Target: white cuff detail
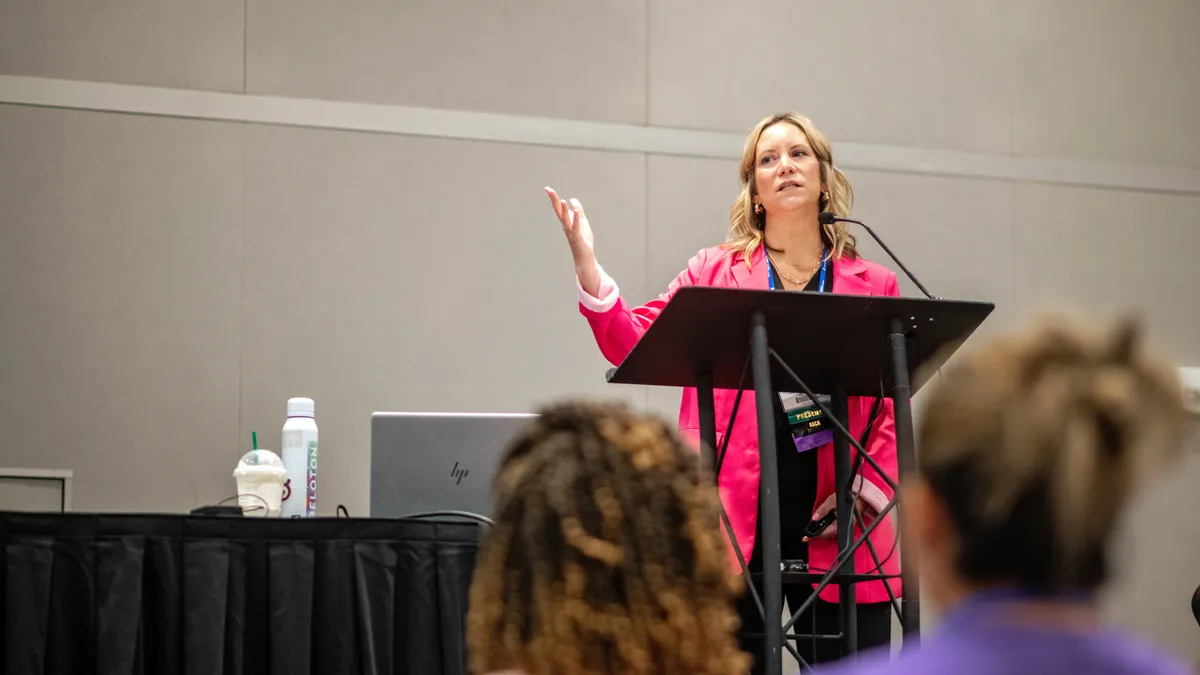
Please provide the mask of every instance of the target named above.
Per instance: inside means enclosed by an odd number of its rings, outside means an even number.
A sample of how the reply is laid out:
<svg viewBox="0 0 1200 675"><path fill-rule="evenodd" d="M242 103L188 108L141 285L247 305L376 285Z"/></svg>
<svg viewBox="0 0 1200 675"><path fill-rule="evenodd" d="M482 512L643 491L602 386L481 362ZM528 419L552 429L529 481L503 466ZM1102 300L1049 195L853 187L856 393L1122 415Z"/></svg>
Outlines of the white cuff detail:
<svg viewBox="0 0 1200 675"><path fill-rule="evenodd" d="M877 513L881 513L887 505L889 501L886 495L877 485L866 479L860 473L857 477L855 488L855 495L865 501ZM831 495L815 509L812 520L817 520L836 507L836 493Z"/></svg>
<svg viewBox="0 0 1200 675"><path fill-rule="evenodd" d="M619 298L619 289L614 280L597 264L600 275L600 285L598 291L598 297L593 296L583 289L577 276L576 285L580 303L588 310L597 313L604 313L615 307Z"/></svg>
<svg viewBox="0 0 1200 675"><path fill-rule="evenodd" d="M882 490L877 485L866 479L860 474L857 486L858 496L874 509L877 514L882 512L890 501Z"/></svg>

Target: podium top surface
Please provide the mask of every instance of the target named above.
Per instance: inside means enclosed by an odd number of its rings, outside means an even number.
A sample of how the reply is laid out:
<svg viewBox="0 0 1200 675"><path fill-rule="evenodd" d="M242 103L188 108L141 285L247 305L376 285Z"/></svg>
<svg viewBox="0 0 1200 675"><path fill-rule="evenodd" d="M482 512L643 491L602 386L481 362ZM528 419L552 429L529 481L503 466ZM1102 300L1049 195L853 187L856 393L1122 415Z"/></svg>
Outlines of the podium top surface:
<svg viewBox="0 0 1200 675"><path fill-rule="evenodd" d="M769 345L809 387L818 392L829 392L834 382L842 381L849 395L870 396L880 393L881 382L891 380L890 338L892 319L900 319L905 334L911 392L916 393L934 371L972 334L995 307L986 302L690 286L678 291L618 368L609 372L609 383L686 387L695 386L698 373L709 373L716 389L738 389L749 354L751 329L755 313L764 315ZM775 388L789 392L794 385L777 363L772 362L772 383ZM749 391L754 386L748 369L743 387Z"/></svg>

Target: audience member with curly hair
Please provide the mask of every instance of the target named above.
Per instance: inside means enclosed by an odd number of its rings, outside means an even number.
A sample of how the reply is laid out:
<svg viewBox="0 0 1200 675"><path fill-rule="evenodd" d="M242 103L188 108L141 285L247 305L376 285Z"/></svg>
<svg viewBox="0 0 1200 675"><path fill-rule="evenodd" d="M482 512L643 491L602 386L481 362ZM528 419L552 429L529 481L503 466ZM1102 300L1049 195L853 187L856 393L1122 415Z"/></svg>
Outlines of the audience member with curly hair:
<svg viewBox="0 0 1200 675"><path fill-rule="evenodd" d="M719 533L718 497L709 480L702 480L698 459L667 424L617 404L569 403L548 407L512 442L494 480L494 526L482 549L471 589L468 622L469 669L478 675L508 671L537 675L733 675L745 672L750 662L735 640L738 621L733 603L742 582L727 569L725 544Z"/></svg>

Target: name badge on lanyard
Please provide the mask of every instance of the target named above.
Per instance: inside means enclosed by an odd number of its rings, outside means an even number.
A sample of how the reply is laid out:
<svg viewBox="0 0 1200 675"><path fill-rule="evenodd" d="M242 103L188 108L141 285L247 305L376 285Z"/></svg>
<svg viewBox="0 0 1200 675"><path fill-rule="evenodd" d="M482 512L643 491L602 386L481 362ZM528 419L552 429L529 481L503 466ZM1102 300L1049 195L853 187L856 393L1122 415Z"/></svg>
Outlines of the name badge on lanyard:
<svg viewBox="0 0 1200 675"><path fill-rule="evenodd" d="M796 450L802 452L833 441L833 431L820 408L804 393L780 393L781 400ZM827 407L831 404L831 397L827 395L818 395L819 401Z"/></svg>
<svg viewBox="0 0 1200 675"><path fill-rule="evenodd" d="M821 410L810 397L802 393L785 392L779 394L783 411L787 418L794 444L797 452L803 452L833 441L833 431ZM817 293L825 292L828 261L827 251L823 246L820 272ZM777 290L769 256L766 263L770 290ZM826 395L818 395L819 402L827 406L831 403L831 397Z"/></svg>

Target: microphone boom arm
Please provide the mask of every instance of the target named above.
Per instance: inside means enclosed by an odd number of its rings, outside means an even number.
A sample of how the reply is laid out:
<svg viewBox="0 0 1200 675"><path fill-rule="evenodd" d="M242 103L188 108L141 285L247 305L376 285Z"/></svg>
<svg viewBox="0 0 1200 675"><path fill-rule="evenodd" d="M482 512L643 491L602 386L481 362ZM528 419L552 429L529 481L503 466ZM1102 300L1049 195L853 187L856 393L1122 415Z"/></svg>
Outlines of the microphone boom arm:
<svg viewBox="0 0 1200 675"><path fill-rule="evenodd" d="M860 226L867 231L870 235L882 248L887 254L901 269L905 274L919 289L925 296L931 299L942 299L930 293L916 277L900 260L883 241L871 228L861 221L839 217L829 212L822 212L820 215L820 220L822 224L835 222L842 222L853 223Z"/></svg>

